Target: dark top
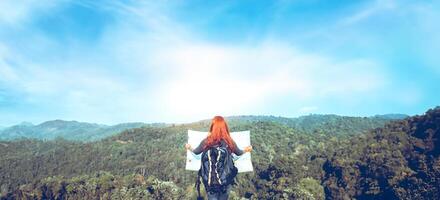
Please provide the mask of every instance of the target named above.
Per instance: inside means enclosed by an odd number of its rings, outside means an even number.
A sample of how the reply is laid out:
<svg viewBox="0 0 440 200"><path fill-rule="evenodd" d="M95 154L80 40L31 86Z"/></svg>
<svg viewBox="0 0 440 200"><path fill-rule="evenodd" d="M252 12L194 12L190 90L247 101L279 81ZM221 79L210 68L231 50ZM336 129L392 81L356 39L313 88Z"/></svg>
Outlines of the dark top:
<svg viewBox="0 0 440 200"><path fill-rule="evenodd" d="M204 149L203 148L205 144L206 140L206 138L202 140L197 148L194 149L193 152L194 153L197 155L203 152ZM244 152L243 150L239 149L234 140L233 143L235 147L234 150L233 154L234 153L238 156L242 155ZM222 143L226 143L222 140L221 141Z"/></svg>

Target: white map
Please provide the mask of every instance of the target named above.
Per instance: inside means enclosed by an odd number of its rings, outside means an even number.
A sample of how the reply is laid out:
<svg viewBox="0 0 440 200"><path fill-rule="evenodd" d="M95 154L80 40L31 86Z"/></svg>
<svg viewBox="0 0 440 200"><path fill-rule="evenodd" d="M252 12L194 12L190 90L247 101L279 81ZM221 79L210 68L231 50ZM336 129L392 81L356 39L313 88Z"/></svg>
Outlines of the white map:
<svg viewBox="0 0 440 200"><path fill-rule="evenodd" d="M234 159L234 163L237 168L239 173L245 172L249 172L253 171L253 168L251 160L251 156L250 151L240 156L233 155ZM239 132L231 132L230 134L232 138L240 149L245 149L243 148L250 145L250 131L241 131ZM200 169L201 161L201 154L197 155L187 149L186 170L197 171ZM188 130L188 143L195 149L205 137L206 138L209 132L202 132L198 131Z"/></svg>

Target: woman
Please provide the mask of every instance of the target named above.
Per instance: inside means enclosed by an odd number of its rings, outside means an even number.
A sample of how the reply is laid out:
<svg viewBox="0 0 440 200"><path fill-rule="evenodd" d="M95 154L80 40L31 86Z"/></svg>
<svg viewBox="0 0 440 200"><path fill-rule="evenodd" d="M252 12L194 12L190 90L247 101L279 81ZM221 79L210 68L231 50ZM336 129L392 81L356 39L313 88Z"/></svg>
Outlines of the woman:
<svg viewBox="0 0 440 200"><path fill-rule="evenodd" d="M185 145L186 149L190 149L193 153L198 154L202 153L204 150L208 149L213 146L220 145L226 145L230 153L234 153L239 156L246 152L252 151L252 146L248 146L244 148L244 150L239 149L236 144L233 140L230 135L229 129L226 122L223 117L219 116L215 116L212 120L208 135L204 140L202 140L198 147L194 149L188 144ZM213 193L207 192L208 199L228 199L230 188L229 184L225 193Z"/></svg>

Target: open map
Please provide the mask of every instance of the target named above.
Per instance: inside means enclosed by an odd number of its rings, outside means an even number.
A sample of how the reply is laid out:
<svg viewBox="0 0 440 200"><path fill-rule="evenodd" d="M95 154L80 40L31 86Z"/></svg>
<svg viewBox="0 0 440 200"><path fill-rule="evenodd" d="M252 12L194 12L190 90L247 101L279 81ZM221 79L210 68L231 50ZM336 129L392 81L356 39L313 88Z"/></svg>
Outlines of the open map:
<svg viewBox="0 0 440 200"><path fill-rule="evenodd" d="M233 154L234 159L234 163L237 168L239 173L244 172L249 172L253 171L253 168L251 160L251 152L245 153L241 156L237 156ZM251 145L250 142L250 131L241 131L239 132L231 132L230 134L232 138L236 143L239 148L243 150L247 146ZM201 154L196 155L187 149L186 170L197 171L200 169L201 161ZM204 132L188 130L188 143L195 149L205 137L206 138L209 132Z"/></svg>

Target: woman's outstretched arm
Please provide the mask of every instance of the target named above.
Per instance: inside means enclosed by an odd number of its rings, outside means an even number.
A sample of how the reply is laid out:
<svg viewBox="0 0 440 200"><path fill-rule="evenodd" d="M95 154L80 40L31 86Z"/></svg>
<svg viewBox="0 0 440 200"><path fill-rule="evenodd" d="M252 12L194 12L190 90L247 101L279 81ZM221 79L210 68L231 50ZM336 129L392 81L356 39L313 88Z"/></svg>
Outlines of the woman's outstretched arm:
<svg viewBox="0 0 440 200"><path fill-rule="evenodd" d="M203 147L206 139L205 139L203 140L202 140L198 146L198 148L197 146L194 150L191 146L192 145L186 144L186 148L190 150L195 154L197 155L203 152Z"/></svg>
<svg viewBox="0 0 440 200"><path fill-rule="evenodd" d="M236 141L233 141L235 148L234 149L234 153L238 156L240 156L245 153L244 151L239 148L235 142Z"/></svg>
<svg viewBox="0 0 440 200"><path fill-rule="evenodd" d="M241 150L236 144L234 140L233 143L234 141L235 150L234 148L234 153L238 156L240 156L245 153L248 152L252 151L252 146L248 146L243 149L245 150Z"/></svg>

